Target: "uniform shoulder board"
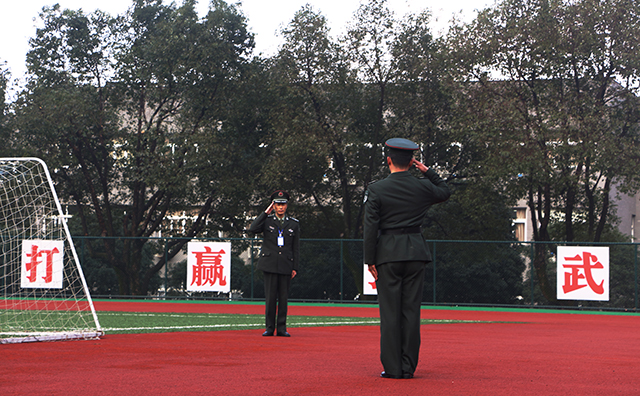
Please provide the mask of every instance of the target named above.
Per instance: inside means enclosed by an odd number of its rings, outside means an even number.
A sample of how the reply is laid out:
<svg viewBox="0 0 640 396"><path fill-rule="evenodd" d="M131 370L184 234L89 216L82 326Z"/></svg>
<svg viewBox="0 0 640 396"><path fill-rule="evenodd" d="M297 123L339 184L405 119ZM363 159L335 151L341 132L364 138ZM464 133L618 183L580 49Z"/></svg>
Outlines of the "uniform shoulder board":
<svg viewBox="0 0 640 396"><path fill-rule="evenodd" d="M295 221L295 222L299 222L299 220L295 218L291 217L289 217L289 219Z"/></svg>
<svg viewBox="0 0 640 396"><path fill-rule="evenodd" d="M363 203L366 203L368 199L369 194L369 190L368 187L365 191L364 196ZM369 183L369 186L379 181L380 180L374 180Z"/></svg>

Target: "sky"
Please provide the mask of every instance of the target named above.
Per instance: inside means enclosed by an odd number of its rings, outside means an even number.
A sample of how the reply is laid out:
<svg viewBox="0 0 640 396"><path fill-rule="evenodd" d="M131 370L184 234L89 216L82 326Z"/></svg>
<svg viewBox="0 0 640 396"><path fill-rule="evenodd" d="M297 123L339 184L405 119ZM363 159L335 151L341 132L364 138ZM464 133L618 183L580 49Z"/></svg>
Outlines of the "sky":
<svg viewBox="0 0 640 396"><path fill-rule="evenodd" d="M0 0L0 62L7 63L13 79L19 78L26 72L25 61L29 38L34 36L38 22L36 18L44 6L51 6L57 3L64 9L81 9L87 14L99 9L114 16L123 13L132 5L132 0ZM331 35L337 37L344 33L345 28L360 4L361 0L241 0L240 10L247 17L249 30L255 34L256 47L254 53L269 56L276 54L282 39L277 33L280 29L288 24L299 9L307 3L327 18ZM479 10L493 5L495 0L387 0L388 7L399 18L408 13L416 13L426 9L432 11L433 19L431 29L436 34L445 30L454 13L466 22L470 22ZM200 16L204 16L208 10L209 0L199 0L197 9ZM238 0L227 0L230 5ZM181 0L175 2L181 4Z"/></svg>

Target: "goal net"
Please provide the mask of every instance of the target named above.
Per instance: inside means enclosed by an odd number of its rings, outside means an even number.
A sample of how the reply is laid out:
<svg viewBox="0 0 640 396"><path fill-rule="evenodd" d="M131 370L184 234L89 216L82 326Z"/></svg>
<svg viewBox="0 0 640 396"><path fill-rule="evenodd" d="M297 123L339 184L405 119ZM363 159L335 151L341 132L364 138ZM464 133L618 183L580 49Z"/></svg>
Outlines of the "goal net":
<svg viewBox="0 0 640 396"><path fill-rule="evenodd" d="M80 339L95 339L103 335L90 295L67 225L46 164L38 158L0 158L0 343L12 343Z"/></svg>

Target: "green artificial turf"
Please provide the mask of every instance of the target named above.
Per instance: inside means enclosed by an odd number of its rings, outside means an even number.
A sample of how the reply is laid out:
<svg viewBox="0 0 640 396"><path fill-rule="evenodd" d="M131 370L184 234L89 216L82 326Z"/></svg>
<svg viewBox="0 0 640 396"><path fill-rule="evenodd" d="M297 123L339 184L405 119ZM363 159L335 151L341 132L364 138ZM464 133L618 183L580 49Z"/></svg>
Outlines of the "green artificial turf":
<svg viewBox="0 0 640 396"><path fill-rule="evenodd" d="M78 313L78 312L47 310L0 310L0 339L13 337L31 335L35 333L63 332L73 329L86 329L95 328L95 323L90 311Z"/></svg>
<svg viewBox="0 0 640 396"><path fill-rule="evenodd" d="M233 330L259 329L264 327L264 315L234 314L171 313L121 312L99 312L98 316L102 329L109 334L161 332ZM380 324L379 318L346 317L307 316L288 316L287 325L291 328L354 325L358 326L369 325L376 326ZM422 319L421 324L472 322L470 321L432 320Z"/></svg>

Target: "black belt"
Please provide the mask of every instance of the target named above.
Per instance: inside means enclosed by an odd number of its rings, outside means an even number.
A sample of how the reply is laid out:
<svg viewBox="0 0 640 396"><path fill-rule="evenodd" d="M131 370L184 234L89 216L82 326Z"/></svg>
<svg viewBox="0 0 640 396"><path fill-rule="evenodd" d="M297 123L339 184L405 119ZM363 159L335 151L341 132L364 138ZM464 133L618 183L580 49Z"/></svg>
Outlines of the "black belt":
<svg viewBox="0 0 640 396"><path fill-rule="evenodd" d="M410 234L421 233L420 225L415 227L398 228L392 229L384 229L380 230L382 236L383 235L395 235Z"/></svg>

